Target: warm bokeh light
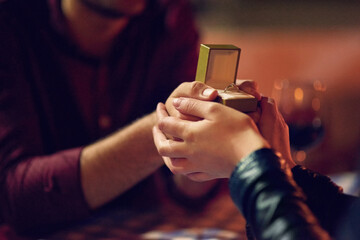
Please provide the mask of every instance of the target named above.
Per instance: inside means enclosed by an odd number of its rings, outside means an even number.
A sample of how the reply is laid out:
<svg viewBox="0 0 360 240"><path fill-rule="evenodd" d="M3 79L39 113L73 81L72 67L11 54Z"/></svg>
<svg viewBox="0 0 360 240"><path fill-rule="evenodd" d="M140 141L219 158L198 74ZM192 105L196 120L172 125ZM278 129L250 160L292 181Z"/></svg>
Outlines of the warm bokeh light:
<svg viewBox="0 0 360 240"><path fill-rule="evenodd" d="M306 158L306 152L304 151L299 151L295 153L295 160L298 162L303 162Z"/></svg>
<svg viewBox="0 0 360 240"><path fill-rule="evenodd" d="M314 98L312 101L312 107L314 111L319 111L321 106L320 99L318 98Z"/></svg>
<svg viewBox="0 0 360 240"><path fill-rule="evenodd" d="M323 83L318 80L316 80L315 82L314 80L313 86L316 91L326 91L326 87Z"/></svg>
<svg viewBox="0 0 360 240"><path fill-rule="evenodd" d="M304 93L302 88L296 88L294 91L294 97L295 101L297 104L301 104L303 101L304 97Z"/></svg>
<svg viewBox="0 0 360 240"><path fill-rule="evenodd" d="M280 81L275 81L274 84L274 88L277 90L281 90L283 88L284 82L286 80L282 81L278 80Z"/></svg>

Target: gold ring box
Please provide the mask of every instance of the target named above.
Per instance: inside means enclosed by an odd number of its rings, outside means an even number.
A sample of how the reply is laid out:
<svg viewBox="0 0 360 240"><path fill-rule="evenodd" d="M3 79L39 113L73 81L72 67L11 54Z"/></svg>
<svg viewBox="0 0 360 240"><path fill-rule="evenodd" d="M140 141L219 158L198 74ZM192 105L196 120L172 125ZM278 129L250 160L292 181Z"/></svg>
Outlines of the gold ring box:
<svg viewBox="0 0 360 240"><path fill-rule="evenodd" d="M249 112L256 111L257 105L257 100L255 97L240 90L236 86L236 79L241 49L233 45L205 44L201 44L200 49L195 82L196 81L202 82L218 90L218 97L216 101L243 112Z"/></svg>

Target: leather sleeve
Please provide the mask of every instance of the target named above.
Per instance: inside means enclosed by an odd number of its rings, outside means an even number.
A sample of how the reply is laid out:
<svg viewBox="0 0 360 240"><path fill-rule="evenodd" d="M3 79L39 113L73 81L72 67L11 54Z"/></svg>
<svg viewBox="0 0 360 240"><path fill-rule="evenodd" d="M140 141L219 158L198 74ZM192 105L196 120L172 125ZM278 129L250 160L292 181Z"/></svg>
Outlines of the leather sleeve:
<svg viewBox="0 0 360 240"><path fill-rule="evenodd" d="M348 210L348 209L357 198L343 193L343 189L332 181L329 177L310 170L298 165L292 168L293 178L297 184L303 191L307 197L306 202L309 207L319 221L322 227L333 236L336 234L335 230L337 229L344 217L344 215Z"/></svg>
<svg viewBox="0 0 360 240"><path fill-rule="evenodd" d="M306 198L302 191L288 174L284 172L281 168L279 159L271 149L261 149L254 152L242 160L233 172L229 183L231 196L233 200L243 214L248 223L252 226L253 233L257 239L330 239L329 235L320 225L318 221L305 202Z"/></svg>

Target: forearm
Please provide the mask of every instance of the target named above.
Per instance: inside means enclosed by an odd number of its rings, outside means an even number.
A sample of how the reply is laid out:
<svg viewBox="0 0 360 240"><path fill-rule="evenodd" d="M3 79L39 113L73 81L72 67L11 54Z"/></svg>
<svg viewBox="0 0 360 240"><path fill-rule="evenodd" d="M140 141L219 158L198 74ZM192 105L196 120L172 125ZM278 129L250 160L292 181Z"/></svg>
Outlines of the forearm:
<svg viewBox="0 0 360 240"><path fill-rule="evenodd" d="M154 146L152 135L152 128L155 123L155 114L152 113L138 120L132 124L118 131L112 135L93 144L84 148L81 157L81 180L85 198L91 208L96 208L108 202L123 193L159 168L163 163Z"/></svg>
<svg viewBox="0 0 360 240"><path fill-rule="evenodd" d="M1 169L2 176L5 181L0 181L0 213L2 218L20 231L42 229L42 226L52 226L83 218L89 215L89 207L93 209L102 205L118 196L152 173L163 164L154 147L151 130L154 120L154 114L151 114L106 138L95 143L83 149L77 148L59 152L46 156L37 156L22 160L17 164ZM0 156L4 155L6 148L2 148Z"/></svg>

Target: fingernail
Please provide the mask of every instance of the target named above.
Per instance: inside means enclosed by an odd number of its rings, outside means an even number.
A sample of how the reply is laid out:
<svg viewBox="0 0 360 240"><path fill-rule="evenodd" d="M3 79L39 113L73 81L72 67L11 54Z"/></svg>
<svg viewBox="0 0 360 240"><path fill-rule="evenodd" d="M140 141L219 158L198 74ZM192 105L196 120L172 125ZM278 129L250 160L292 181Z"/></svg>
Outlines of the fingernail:
<svg viewBox="0 0 360 240"><path fill-rule="evenodd" d="M207 88L202 92L202 94L203 96L208 97L215 91L215 89Z"/></svg>
<svg viewBox="0 0 360 240"><path fill-rule="evenodd" d="M175 107L179 107L181 103L182 99L180 98L175 98L173 101L173 106Z"/></svg>

